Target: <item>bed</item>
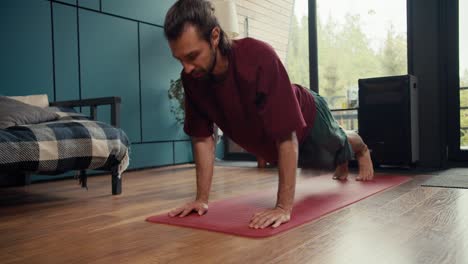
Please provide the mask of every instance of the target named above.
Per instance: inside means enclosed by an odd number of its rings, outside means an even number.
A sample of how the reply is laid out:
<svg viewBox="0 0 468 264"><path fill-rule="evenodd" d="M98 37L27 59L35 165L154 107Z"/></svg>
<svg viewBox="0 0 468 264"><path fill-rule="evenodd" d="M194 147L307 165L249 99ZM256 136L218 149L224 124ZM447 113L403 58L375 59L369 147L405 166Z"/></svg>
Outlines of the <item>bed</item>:
<svg viewBox="0 0 468 264"><path fill-rule="evenodd" d="M119 128L119 115L120 97L108 97L103 98L59 102L55 102L46 107L41 108L46 111L40 115L44 116L53 113L51 117L41 122L15 124L6 128L0 128L0 177L26 177L33 174L57 175L70 171L76 171L82 187L87 187L87 170L109 171L112 176L112 194L121 194L121 178L129 163L129 139L123 130ZM104 123L96 120L98 105L111 105L111 124ZM76 111L73 107L90 107L90 117ZM32 109L26 109L27 113L31 113ZM24 117L24 113L18 116Z"/></svg>

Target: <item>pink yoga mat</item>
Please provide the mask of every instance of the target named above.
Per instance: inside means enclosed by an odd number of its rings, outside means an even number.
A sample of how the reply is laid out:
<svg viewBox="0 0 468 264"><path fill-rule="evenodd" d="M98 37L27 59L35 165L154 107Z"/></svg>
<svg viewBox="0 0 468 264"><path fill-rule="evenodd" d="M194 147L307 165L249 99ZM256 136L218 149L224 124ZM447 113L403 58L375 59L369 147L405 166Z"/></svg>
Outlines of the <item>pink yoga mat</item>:
<svg viewBox="0 0 468 264"><path fill-rule="evenodd" d="M312 177L297 183L294 207L290 222L283 224L275 229L270 227L263 229L250 229L248 225L252 215L257 212L274 206L276 201L276 189L254 193L254 194L231 198L210 203L208 213L203 216L193 213L183 218L177 217L170 218L167 213L150 217L145 220L150 222L167 224L219 232L241 236L258 238L271 236L309 222L322 216L368 197L391 187L399 185L412 179L406 176L392 175L377 175L373 181L365 182L355 181L353 177L346 181L340 181L332 180L330 175Z"/></svg>

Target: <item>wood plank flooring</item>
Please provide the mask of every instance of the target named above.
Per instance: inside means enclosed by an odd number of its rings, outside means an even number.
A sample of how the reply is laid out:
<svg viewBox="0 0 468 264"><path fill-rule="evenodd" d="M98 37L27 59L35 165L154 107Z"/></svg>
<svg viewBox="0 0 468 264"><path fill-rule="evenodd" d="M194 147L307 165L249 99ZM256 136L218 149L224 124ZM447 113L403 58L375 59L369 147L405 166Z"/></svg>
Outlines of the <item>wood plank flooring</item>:
<svg viewBox="0 0 468 264"><path fill-rule="evenodd" d="M192 199L195 193L194 165L183 165L128 173L124 174L122 196L111 196L111 176L90 177L88 181L89 190L81 189L76 181L68 180L36 184L23 187L0 189L0 263L242 263L360 263L468 263L468 190L419 187L430 175L414 175L412 181L378 194L290 231L265 239L252 239L193 229L146 223L145 218L151 215L165 212L185 201ZM264 169L216 166L211 197L211 201L232 197L268 188L275 188L277 183L276 169ZM302 170L298 182L305 177L321 173L316 171Z"/></svg>

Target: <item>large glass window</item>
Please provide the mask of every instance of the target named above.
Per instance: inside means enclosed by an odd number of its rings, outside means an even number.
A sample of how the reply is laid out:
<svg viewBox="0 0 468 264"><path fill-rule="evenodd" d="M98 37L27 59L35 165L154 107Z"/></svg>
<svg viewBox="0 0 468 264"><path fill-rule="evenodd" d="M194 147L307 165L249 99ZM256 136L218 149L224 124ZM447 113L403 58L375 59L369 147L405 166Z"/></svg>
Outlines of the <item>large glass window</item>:
<svg viewBox="0 0 468 264"><path fill-rule="evenodd" d="M296 83L308 88L310 87L309 72L309 46L308 31L309 33L308 24L308 0L295 0L290 27L288 48L286 65L291 82Z"/></svg>
<svg viewBox="0 0 468 264"><path fill-rule="evenodd" d="M326 98L331 109L334 109L335 117L345 129L357 129L357 111L355 110L358 105L358 79L375 77L407 74L407 27L406 0L384 1L360 0L316 0L317 10L317 33L319 88L320 94Z"/></svg>
<svg viewBox="0 0 468 264"><path fill-rule="evenodd" d="M468 47L468 16L466 16L466 12L468 9L468 0L459 0L459 67L460 73L459 77L460 81L460 124L461 132L460 134L461 138L460 143L462 149L468 149Z"/></svg>

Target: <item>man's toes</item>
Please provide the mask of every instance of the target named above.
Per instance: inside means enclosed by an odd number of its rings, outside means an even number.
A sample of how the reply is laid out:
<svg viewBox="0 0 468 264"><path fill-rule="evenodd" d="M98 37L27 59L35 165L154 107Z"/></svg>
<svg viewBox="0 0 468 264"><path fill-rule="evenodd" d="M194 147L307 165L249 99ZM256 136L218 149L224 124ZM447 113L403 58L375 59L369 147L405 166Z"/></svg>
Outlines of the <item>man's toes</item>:
<svg viewBox="0 0 468 264"><path fill-rule="evenodd" d="M338 180L342 181L347 180L347 177L343 177L335 176L333 178L334 180Z"/></svg>
<svg viewBox="0 0 468 264"><path fill-rule="evenodd" d="M362 180L367 181L372 180L373 176L372 172L369 172L360 177L361 179Z"/></svg>
<svg viewBox="0 0 468 264"><path fill-rule="evenodd" d="M365 181L372 180L373 178L373 171L371 170L367 170L365 171L361 171L357 177L356 178L357 181Z"/></svg>
<svg viewBox="0 0 468 264"><path fill-rule="evenodd" d="M333 179L336 180L346 180L348 176L348 173L346 172L335 172L333 176Z"/></svg>

